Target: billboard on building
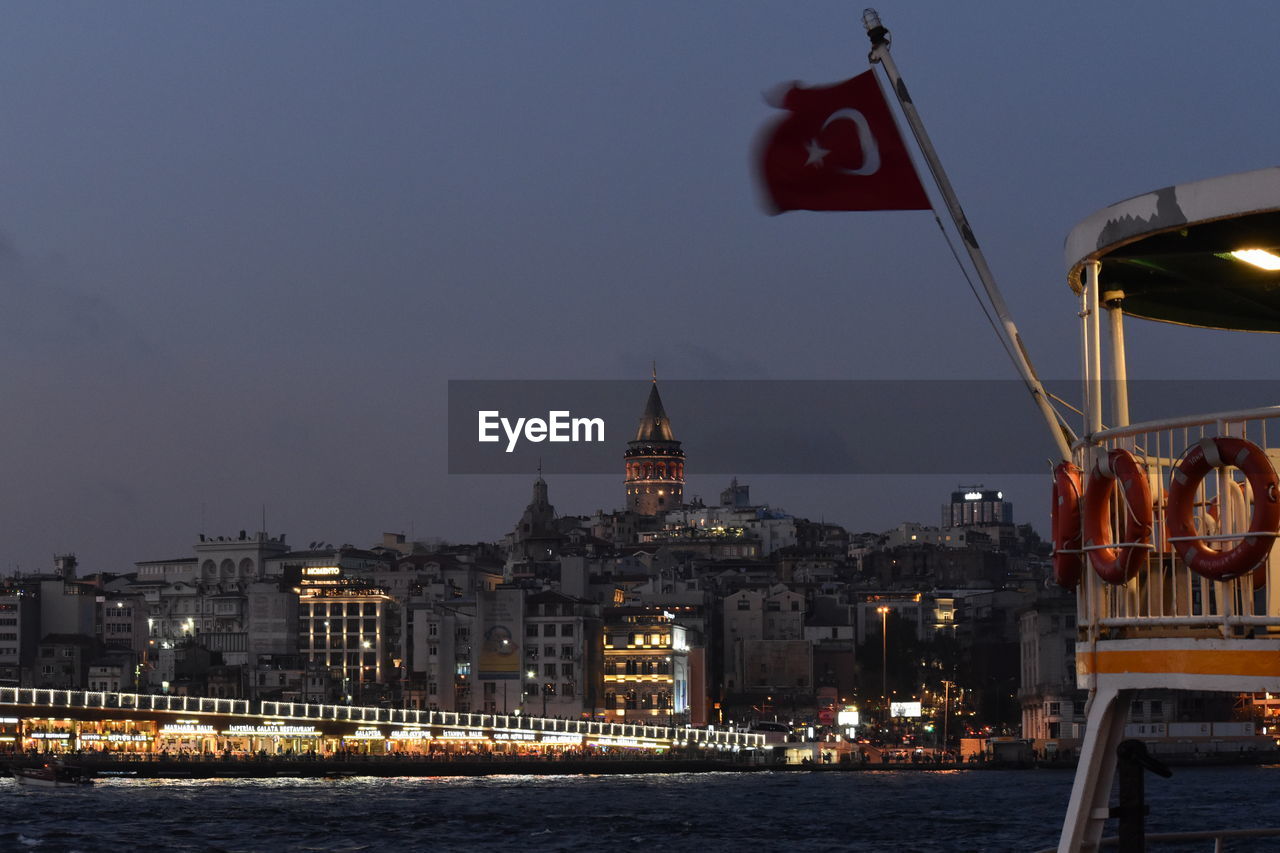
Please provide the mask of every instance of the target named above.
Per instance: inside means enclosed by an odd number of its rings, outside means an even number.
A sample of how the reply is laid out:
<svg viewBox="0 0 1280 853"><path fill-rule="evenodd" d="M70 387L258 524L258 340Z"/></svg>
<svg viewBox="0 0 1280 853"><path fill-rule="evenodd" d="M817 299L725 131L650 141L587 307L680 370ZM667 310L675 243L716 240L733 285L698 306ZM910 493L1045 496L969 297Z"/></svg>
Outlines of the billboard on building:
<svg viewBox="0 0 1280 853"><path fill-rule="evenodd" d="M478 678L484 680L519 679L521 670L521 640L523 636L523 598L521 590L495 590L478 594L477 607L477 619L478 635L472 639L479 644L478 667Z"/></svg>
<svg viewBox="0 0 1280 853"><path fill-rule="evenodd" d="M890 708L892 717L901 717L918 718L922 716L922 706L920 702L916 701L914 702L892 702Z"/></svg>

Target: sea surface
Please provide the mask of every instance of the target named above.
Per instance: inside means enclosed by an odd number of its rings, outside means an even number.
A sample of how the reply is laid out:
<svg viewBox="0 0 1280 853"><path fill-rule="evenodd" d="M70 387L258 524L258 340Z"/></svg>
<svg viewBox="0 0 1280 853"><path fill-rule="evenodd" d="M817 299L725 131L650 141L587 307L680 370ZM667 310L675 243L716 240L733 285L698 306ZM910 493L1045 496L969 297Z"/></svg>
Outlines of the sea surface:
<svg viewBox="0 0 1280 853"><path fill-rule="evenodd" d="M92 789L43 791L0 780L0 851L125 851L323 851L327 853L442 851L721 851L1028 851L1055 845L1072 781L1072 771L1036 770L808 772L539 777L355 778L332 780L100 780ZM1280 767L1176 769L1173 779L1148 778L1149 831L1239 828L1280 824L1271 814L1280 797ZM1280 850L1280 841L1235 841L1228 850ZM1167 849L1210 851L1212 842L1201 842Z"/></svg>

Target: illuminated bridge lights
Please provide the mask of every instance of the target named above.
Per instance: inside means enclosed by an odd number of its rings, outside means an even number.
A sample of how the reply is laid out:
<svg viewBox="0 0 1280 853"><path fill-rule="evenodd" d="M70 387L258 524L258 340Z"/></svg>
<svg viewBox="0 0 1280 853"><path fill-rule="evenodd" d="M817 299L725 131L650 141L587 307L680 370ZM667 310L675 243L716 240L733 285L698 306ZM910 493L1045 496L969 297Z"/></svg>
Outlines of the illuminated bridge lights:
<svg viewBox="0 0 1280 853"><path fill-rule="evenodd" d="M470 740L512 744L589 744L662 750L677 744L705 750L763 749L765 738L761 734L585 720L569 720L520 715L489 714L284 702L239 700L152 694L0 687L0 715L65 720L100 720L104 715L125 712L158 725L157 733L170 736L287 737L315 738L338 724L356 728L326 736L353 738L363 731L368 739L407 740Z"/></svg>

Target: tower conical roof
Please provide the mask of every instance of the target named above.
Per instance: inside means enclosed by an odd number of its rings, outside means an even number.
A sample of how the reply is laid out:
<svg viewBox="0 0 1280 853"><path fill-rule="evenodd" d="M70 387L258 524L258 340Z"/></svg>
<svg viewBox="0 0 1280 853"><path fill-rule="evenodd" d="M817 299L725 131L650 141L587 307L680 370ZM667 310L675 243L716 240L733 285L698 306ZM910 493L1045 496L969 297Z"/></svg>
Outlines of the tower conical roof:
<svg viewBox="0 0 1280 853"><path fill-rule="evenodd" d="M655 378L644 411L641 417L636 435L635 441L648 442L660 441L667 442L675 441L666 413L661 400Z"/></svg>

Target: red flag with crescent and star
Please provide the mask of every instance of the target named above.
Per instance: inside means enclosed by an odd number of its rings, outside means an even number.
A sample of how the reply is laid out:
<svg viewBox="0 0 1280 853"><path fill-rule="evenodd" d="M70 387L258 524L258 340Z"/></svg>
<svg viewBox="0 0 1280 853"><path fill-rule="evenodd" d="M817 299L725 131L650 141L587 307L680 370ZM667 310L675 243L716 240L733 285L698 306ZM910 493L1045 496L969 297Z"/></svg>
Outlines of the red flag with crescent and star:
<svg viewBox="0 0 1280 853"><path fill-rule="evenodd" d="M907 210L932 208L872 70L849 80L824 87L791 86L777 104L789 112L765 133L759 163L766 193L777 213L792 210L833 211Z"/></svg>

